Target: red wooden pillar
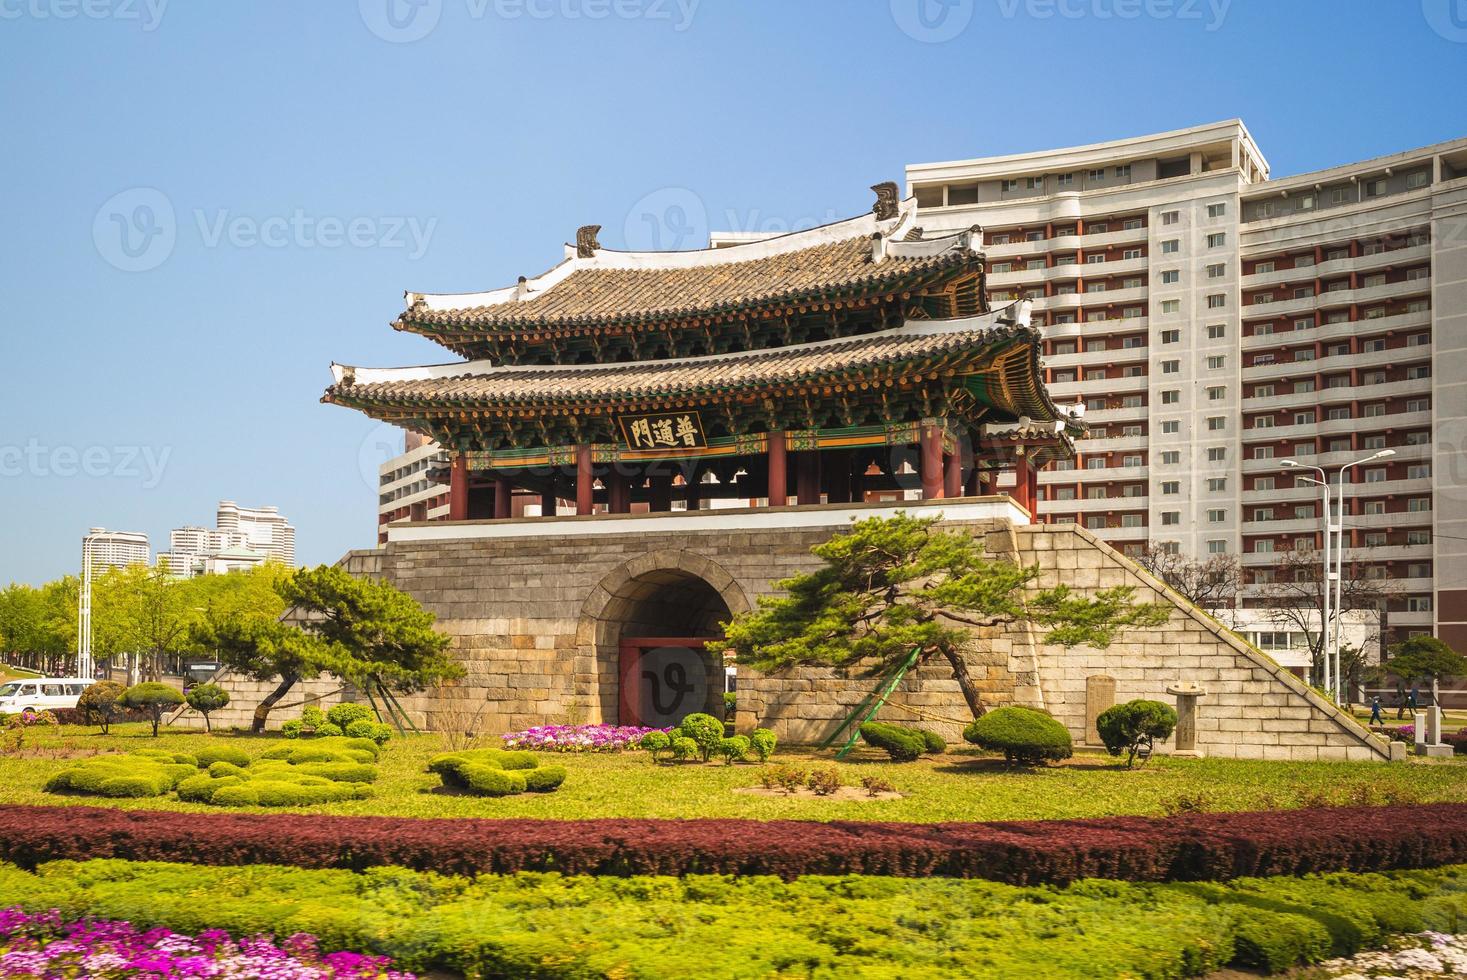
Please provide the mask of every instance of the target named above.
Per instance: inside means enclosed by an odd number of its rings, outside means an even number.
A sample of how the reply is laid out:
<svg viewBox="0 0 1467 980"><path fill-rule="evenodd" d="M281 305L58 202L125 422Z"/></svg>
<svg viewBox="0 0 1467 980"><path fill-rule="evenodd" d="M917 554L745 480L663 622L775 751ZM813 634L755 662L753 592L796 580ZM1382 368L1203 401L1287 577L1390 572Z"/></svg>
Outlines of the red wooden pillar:
<svg viewBox="0 0 1467 980"><path fill-rule="evenodd" d="M960 450L944 457L944 498L957 498L963 496L962 465L961 451Z"/></svg>
<svg viewBox="0 0 1467 980"><path fill-rule="evenodd" d="M929 423L922 423L920 433L920 474L923 499L941 499L944 495L944 485L941 431L937 425Z"/></svg>
<svg viewBox="0 0 1467 980"><path fill-rule="evenodd" d="M787 502L787 452L785 431L769 431L767 452L768 460L768 505L772 507L785 506Z"/></svg>
<svg viewBox="0 0 1467 980"><path fill-rule="evenodd" d="M1031 466L1027 455L1017 457L1015 464L1015 484L1013 500L1033 515L1035 509L1032 495Z"/></svg>
<svg viewBox="0 0 1467 980"><path fill-rule="evenodd" d="M802 505L820 504L821 495L821 460L819 451L811 450L797 453L797 502Z"/></svg>
<svg viewBox="0 0 1467 980"><path fill-rule="evenodd" d="M1028 497L1030 502L1029 509L1036 521L1039 519L1038 504L1040 499L1039 492L1039 471L1037 467L1030 465L1028 472Z"/></svg>
<svg viewBox="0 0 1467 980"><path fill-rule="evenodd" d="M512 503L513 485L507 477L497 476L494 482L494 518L499 519L505 519L513 516Z"/></svg>
<svg viewBox="0 0 1467 980"><path fill-rule="evenodd" d="M467 459L463 453L457 453L452 458L450 468L449 507L449 519L453 521L467 520L469 499Z"/></svg>
<svg viewBox="0 0 1467 980"><path fill-rule="evenodd" d="M577 445L576 460L577 470L576 487L577 515L592 515L594 496L591 447L586 444Z"/></svg>

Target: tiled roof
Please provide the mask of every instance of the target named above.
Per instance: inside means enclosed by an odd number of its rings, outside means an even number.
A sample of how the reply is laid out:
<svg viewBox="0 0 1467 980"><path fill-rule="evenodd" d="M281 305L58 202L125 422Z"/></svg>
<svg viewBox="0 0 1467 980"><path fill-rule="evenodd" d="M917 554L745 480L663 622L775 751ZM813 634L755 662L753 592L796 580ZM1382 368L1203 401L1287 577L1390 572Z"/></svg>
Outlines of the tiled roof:
<svg viewBox="0 0 1467 980"><path fill-rule="evenodd" d="M487 407L619 402L742 390L757 391L828 379L848 382L854 373L912 362L931 363L980 371L1006 352L1025 347L1026 353L1016 365L1022 381L1005 385L1016 401L1015 414L1053 420L1057 413L1038 379L1038 332L1024 325L998 322L990 315L965 321L927 321L864 336L735 354L611 365L565 366L510 366L479 362L430 369L379 371L338 368L338 382L328 388L323 400L359 407L420 406L473 409Z"/></svg>
<svg viewBox="0 0 1467 980"><path fill-rule="evenodd" d="M578 268L540 292L531 292L518 299L495 296L496 302L457 308L433 306L419 299L399 317L396 327L432 333L435 329L513 330L667 321L844 295L865 295L939 281L956 273L981 268L983 258L955 235L951 247L913 256L893 250L880 262L874 261L871 237L860 236L737 261L709 262L683 267L605 267L594 265Z"/></svg>

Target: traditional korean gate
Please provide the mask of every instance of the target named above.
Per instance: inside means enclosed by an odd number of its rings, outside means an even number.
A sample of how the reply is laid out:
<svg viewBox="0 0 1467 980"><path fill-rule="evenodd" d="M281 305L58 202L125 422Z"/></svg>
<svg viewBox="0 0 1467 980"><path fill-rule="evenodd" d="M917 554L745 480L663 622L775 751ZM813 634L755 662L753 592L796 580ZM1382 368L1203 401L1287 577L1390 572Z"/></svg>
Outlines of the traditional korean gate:
<svg viewBox="0 0 1467 980"><path fill-rule="evenodd" d="M619 724L666 727L678 724L686 715L696 712L710 712L721 718L722 686L722 667L704 646L711 637L624 637L620 643L620 689Z"/></svg>

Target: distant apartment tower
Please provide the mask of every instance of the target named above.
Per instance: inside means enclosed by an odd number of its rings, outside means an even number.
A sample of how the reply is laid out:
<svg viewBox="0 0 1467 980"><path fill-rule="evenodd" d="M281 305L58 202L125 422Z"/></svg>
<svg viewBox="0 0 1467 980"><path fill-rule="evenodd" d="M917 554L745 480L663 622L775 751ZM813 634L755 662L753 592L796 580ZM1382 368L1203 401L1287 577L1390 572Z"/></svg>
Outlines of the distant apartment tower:
<svg viewBox="0 0 1467 980"><path fill-rule="evenodd" d="M385 462L379 468L378 542L385 543L387 539L387 525L397 521L447 520L448 516L448 490L446 474L449 463L448 454L426 437L416 432L405 431L404 453Z"/></svg>
<svg viewBox="0 0 1467 980"><path fill-rule="evenodd" d="M229 547L241 547L264 554L288 566L295 566L295 529L279 512L278 507L244 508L231 501L221 501L218 506L215 529L222 534L231 536Z"/></svg>
<svg viewBox="0 0 1467 980"><path fill-rule="evenodd" d="M141 532L107 531L101 528L91 528L83 540L83 562L89 557L94 572L107 568L121 569L134 564L149 565L151 554L147 535Z"/></svg>
<svg viewBox="0 0 1467 980"><path fill-rule="evenodd" d="M1467 138L1284 179L1269 179L1269 167L1241 120L1068 149L907 167L907 180L928 235L980 224L988 257L988 287L994 304L1025 294L1034 300L1034 323L1044 328L1048 379L1056 401L1084 401L1092 430L1074 463L1042 471L1041 518L1079 522L1125 552L1138 553L1148 542L1195 556L1236 553L1245 569L1244 605L1257 602L1283 549L1323 545L1320 491L1282 460L1329 469L1387 447L1394 456L1348 472L1347 559L1366 574L1398 582L1386 613L1389 640L1431 630L1458 649L1467 648L1467 261Z"/></svg>

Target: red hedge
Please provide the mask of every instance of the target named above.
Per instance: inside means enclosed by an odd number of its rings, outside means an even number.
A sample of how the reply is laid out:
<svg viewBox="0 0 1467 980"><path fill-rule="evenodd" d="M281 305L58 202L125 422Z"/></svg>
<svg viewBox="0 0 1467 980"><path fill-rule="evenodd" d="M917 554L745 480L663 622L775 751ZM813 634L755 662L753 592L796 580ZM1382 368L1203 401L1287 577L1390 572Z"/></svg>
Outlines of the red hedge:
<svg viewBox="0 0 1467 980"><path fill-rule="evenodd" d="M58 807L0 806L0 858L26 867L58 859L122 858L230 865L261 863L356 869L382 864L462 874L543 870L604 875L712 873L794 875L846 873L984 878L1018 884L1061 883L1084 877L1136 880L1214 880L1246 875L1296 874L1331 870L1372 871L1467 862L1467 804L1340 808L1272 812L1191 814L1170 818L1127 817L1066 821L932 824L729 820L547 820L437 819L161 812L78 806Z"/></svg>

